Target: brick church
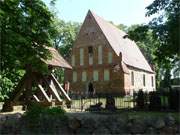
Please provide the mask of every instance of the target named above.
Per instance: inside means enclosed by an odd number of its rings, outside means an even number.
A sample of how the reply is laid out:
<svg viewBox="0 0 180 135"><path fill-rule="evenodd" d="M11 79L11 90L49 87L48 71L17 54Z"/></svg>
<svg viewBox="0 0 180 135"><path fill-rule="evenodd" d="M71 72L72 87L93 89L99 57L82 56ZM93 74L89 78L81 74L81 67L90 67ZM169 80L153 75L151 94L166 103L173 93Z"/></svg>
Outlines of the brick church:
<svg viewBox="0 0 180 135"><path fill-rule="evenodd" d="M65 69L65 81L70 82L70 91L83 94L88 93L90 83L92 84L95 92L98 93L109 93L128 94L141 89L145 91L151 91L155 90L155 73L150 66L138 47L135 42L128 38L127 34L102 18L90 11L89 10L85 19L75 42L72 49L71 56L71 63L73 70Z"/></svg>

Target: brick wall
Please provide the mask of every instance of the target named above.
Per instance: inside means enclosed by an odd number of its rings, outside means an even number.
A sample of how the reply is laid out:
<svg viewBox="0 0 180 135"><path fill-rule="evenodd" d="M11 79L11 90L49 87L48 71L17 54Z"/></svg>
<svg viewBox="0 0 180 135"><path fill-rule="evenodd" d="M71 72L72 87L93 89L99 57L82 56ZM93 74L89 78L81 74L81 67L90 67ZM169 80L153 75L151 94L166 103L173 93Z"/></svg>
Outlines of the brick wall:
<svg viewBox="0 0 180 135"><path fill-rule="evenodd" d="M121 56L117 56L112 48L109 44L101 30L95 21L93 17L87 15L76 40L73 46L72 53L75 57L75 66L73 66L73 70L66 70L65 73L65 80L70 82L70 91L86 93L87 91L88 84L91 80L92 81L96 92L111 93L123 93L128 92L133 90L137 90L143 88L144 90L147 89L150 91L154 89L155 87L155 80L153 88L151 85L151 76L154 76L154 74L149 74L149 73L138 70L136 70L130 67L130 73L134 70L134 75L135 77L134 82L135 86L132 86L131 81L131 74L128 74L123 72L122 67L117 71L113 71L113 67L118 64L121 65ZM93 47L93 65L89 65L89 56L88 49L89 45ZM103 58L102 60L103 64L98 64L98 46L102 46L102 54ZM80 48L83 48L84 52L84 65L80 65ZM104 70L107 70L108 68L110 75L110 80L108 81L104 81ZM93 71L96 70L99 72L99 80L96 82L93 81ZM146 82L148 84L144 87L140 79L138 79L142 77L142 74L146 74L147 78ZM77 72L77 82L73 82L72 79L72 73L73 71ZM84 82L82 82L82 72L85 71L87 75L87 80ZM108 64L108 52L112 52L112 63Z"/></svg>
<svg viewBox="0 0 180 135"><path fill-rule="evenodd" d="M96 92L101 92L108 93L106 92L115 93L123 93L124 85L123 81L124 75L124 74L121 70L117 72L114 72L113 69L114 65L120 63L120 61L119 57L115 54L99 27L96 23L94 19L87 16L84 23L83 23L82 27L73 47L72 51L72 55L76 56L75 57L75 65L73 68L73 71L68 70L65 71L65 80L71 81L70 82L70 89L73 91L87 92L87 88L89 81L93 81L93 71L96 70L99 72L99 79L97 82L93 82L94 87ZM92 46L93 48L93 65L89 65L89 61L88 46ZM102 60L103 64L98 64L98 46L102 46L102 54L103 58ZM84 65L80 67L80 48L84 48ZM109 81L104 81L104 70L109 70L110 76L109 75L110 79ZM73 82L72 79L72 72L74 71L78 72L77 73L77 82ZM86 82L82 82L82 71L86 71L87 76L87 80ZM112 62L110 65L108 62L108 52L112 52Z"/></svg>

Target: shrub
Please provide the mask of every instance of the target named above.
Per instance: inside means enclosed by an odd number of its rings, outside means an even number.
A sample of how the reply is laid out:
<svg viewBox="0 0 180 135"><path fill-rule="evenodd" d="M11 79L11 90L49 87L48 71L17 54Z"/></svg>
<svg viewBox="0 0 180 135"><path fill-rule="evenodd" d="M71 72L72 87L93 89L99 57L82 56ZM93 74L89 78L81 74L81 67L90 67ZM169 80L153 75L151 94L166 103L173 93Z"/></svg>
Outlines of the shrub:
<svg viewBox="0 0 180 135"><path fill-rule="evenodd" d="M52 134L50 133L56 132L56 129L60 127L59 126L63 125L62 122L67 122L67 118L66 113L63 109L56 107L50 108L46 108L39 105L32 105L26 113L25 113L24 117L24 121L26 125L27 130L31 132L47 133Z"/></svg>
<svg viewBox="0 0 180 135"><path fill-rule="evenodd" d="M170 91L168 100L169 104L169 108L173 110L180 111L180 91L175 89L174 89Z"/></svg>
<svg viewBox="0 0 180 135"><path fill-rule="evenodd" d="M143 91L141 90L139 90L137 94L136 102L136 106L141 109L143 109L145 104L145 96Z"/></svg>
<svg viewBox="0 0 180 135"><path fill-rule="evenodd" d="M151 110L160 110L161 108L161 99L158 93L153 91L154 92L150 92L149 95L149 99L150 103L149 108Z"/></svg>

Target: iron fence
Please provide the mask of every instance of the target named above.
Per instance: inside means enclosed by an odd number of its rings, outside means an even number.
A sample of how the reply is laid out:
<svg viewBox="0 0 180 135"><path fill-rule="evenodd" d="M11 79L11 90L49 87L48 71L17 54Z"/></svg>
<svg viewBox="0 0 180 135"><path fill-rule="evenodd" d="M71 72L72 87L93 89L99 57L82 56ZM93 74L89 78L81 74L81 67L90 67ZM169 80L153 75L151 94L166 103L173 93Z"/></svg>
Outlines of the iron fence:
<svg viewBox="0 0 180 135"><path fill-rule="evenodd" d="M70 109L74 111L83 111L87 110L90 106L97 105L99 103L101 103L101 107L104 108L106 108L106 104L107 100L108 97L112 97L114 99L115 103L115 107L118 109L129 108L133 108L135 106L134 97L132 96L124 96L116 94L98 94L90 96L88 95L72 94L70 94L70 96L72 100L71 108Z"/></svg>

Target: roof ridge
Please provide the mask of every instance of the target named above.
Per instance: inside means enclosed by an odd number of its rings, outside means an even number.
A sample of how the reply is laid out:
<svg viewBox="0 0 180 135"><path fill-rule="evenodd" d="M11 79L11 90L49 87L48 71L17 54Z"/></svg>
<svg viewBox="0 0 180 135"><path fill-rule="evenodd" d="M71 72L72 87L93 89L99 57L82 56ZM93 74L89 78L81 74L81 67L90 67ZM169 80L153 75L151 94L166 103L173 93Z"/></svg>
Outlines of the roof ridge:
<svg viewBox="0 0 180 135"><path fill-rule="evenodd" d="M113 24L106 20L102 17L98 15L94 12L91 10L87 11L92 14L95 18L97 17L104 21L105 22L109 25L113 27L117 30L124 33L124 34L128 34L126 32L120 29L114 24Z"/></svg>
<svg viewBox="0 0 180 135"><path fill-rule="evenodd" d="M146 71L153 72L149 64L139 48L136 43L136 42L128 38L123 38L125 34L126 35L128 34L121 30L119 28L107 21L103 18L95 14L93 11L89 10L87 15L91 15L95 20L97 24L103 33L106 39L109 43L112 48L118 57L121 52L122 54L122 58L123 62L130 66L138 68Z"/></svg>

